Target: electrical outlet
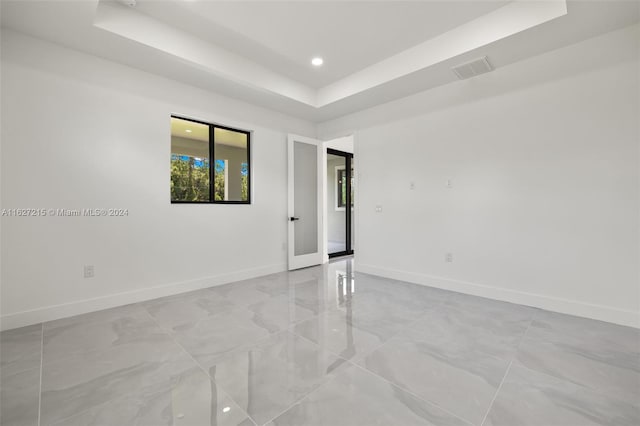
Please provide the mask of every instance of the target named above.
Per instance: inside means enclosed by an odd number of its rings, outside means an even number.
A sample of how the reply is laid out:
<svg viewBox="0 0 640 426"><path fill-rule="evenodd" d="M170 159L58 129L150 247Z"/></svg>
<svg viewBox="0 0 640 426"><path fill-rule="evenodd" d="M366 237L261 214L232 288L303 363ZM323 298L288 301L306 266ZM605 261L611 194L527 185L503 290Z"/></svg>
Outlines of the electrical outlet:
<svg viewBox="0 0 640 426"><path fill-rule="evenodd" d="M409 187L410 190L414 190L415 188L415 182L413 181L411 181Z"/></svg>
<svg viewBox="0 0 640 426"><path fill-rule="evenodd" d="M445 261L449 263L453 262L453 254L451 253L446 253L445 256Z"/></svg>
<svg viewBox="0 0 640 426"><path fill-rule="evenodd" d="M84 268L84 278L93 278L94 276L94 266L92 265L85 265Z"/></svg>
<svg viewBox="0 0 640 426"><path fill-rule="evenodd" d="M452 179L447 179L446 182L446 187L449 188L453 188L453 184Z"/></svg>
<svg viewBox="0 0 640 426"><path fill-rule="evenodd" d="M382 205L376 205L375 208L375 212L379 213L382 212Z"/></svg>

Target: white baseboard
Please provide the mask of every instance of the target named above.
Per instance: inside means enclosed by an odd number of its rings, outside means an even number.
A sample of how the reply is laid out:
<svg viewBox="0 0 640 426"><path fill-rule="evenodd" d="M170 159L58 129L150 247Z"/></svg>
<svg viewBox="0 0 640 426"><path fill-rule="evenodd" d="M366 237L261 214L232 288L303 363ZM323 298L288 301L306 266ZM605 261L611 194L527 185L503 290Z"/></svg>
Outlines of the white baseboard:
<svg viewBox="0 0 640 426"><path fill-rule="evenodd" d="M557 312L640 328L640 313L606 306L586 303L536 294L517 291L458 280L378 267L370 265L355 263L356 271L462 293L530 306ZM287 269L285 264L277 264L198 279L120 293L4 315L0 319L1 330L6 330L91 312L172 295L284 271Z"/></svg>
<svg viewBox="0 0 640 426"><path fill-rule="evenodd" d="M198 279L141 289L82 300L4 315L0 319L0 330L6 330L96 311L182 293L271 274L288 270L285 264L277 264Z"/></svg>
<svg viewBox="0 0 640 426"><path fill-rule="evenodd" d="M408 272L357 263L354 270L361 272L384 277L466 294L535 307L550 311L609 322L632 327L640 328L640 313L628 310L624 310L607 306L588 303L542 295L489 286L475 283L417 273Z"/></svg>

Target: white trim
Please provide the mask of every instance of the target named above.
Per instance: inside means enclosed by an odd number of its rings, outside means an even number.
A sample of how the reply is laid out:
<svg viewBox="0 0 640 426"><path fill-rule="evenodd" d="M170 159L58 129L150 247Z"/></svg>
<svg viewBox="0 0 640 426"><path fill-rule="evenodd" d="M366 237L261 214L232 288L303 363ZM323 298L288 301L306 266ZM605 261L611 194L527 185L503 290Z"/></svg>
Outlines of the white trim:
<svg viewBox="0 0 640 426"><path fill-rule="evenodd" d="M326 141L322 143L323 148L322 151L322 174L323 196L322 210L323 214L323 219L322 240L324 243L322 254L323 263L329 263L328 248L328 198L327 200L328 192L328 178L327 180L328 169L327 165L328 165L327 143Z"/></svg>
<svg viewBox="0 0 640 426"><path fill-rule="evenodd" d="M355 269L359 272L366 273L388 278L400 280L451 291L540 308L546 310L582 317L604 321L636 328L640 328L640 312L636 312L602 305L593 304L572 300L496 287L464 281L418 273L397 270L357 263Z"/></svg>
<svg viewBox="0 0 640 426"><path fill-rule="evenodd" d="M248 269L186 281L168 284L82 300L4 315L0 319L1 330L6 330L58 319L149 300L178 294L201 289L285 271L287 269L285 264L276 264Z"/></svg>

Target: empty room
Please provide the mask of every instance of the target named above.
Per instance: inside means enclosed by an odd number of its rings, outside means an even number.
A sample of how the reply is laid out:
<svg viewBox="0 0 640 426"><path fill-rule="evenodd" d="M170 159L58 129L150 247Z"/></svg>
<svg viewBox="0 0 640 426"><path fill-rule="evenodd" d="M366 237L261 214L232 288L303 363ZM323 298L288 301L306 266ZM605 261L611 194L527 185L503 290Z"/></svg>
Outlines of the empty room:
<svg viewBox="0 0 640 426"><path fill-rule="evenodd" d="M0 0L0 426L636 426L640 425L640 2L617 0L262 1L172 0Z"/></svg>

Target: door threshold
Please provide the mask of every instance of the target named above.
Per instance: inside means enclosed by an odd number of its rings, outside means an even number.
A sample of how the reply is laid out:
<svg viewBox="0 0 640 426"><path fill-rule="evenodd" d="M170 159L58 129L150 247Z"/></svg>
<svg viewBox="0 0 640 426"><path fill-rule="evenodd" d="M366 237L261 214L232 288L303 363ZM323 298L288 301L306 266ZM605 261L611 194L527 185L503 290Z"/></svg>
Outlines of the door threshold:
<svg viewBox="0 0 640 426"><path fill-rule="evenodd" d="M329 263L330 263L347 260L348 259L352 259L354 258L354 254L352 253L348 254L340 254L329 258Z"/></svg>

